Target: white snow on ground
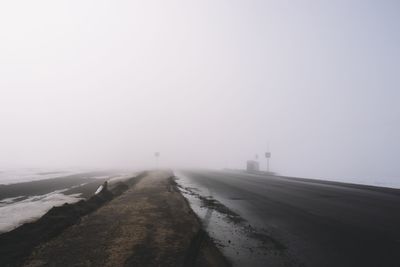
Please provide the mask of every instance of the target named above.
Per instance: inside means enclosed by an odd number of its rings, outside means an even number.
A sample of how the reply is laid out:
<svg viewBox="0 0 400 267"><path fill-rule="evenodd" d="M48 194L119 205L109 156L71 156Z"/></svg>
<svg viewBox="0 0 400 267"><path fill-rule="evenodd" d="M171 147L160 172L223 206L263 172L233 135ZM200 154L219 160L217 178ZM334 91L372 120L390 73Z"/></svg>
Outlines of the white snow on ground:
<svg viewBox="0 0 400 267"><path fill-rule="evenodd" d="M12 184L24 182L28 182L42 180L52 178L58 178L81 173L89 172L94 171L89 169L0 169L0 185ZM108 175L90 176L90 178L95 179L105 179L110 178L110 181L122 181L126 179L130 178L138 172L126 171L120 171L113 175Z"/></svg>
<svg viewBox="0 0 400 267"><path fill-rule="evenodd" d="M98 179L106 179L111 177L108 175L104 175L102 176L94 176L89 178Z"/></svg>
<svg viewBox="0 0 400 267"><path fill-rule="evenodd" d="M82 198L79 198L80 194L66 195L62 194L63 191L68 190L66 189L52 192L48 194L37 196L30 197L26 199L20 201L12 202L20 197L15 198L3 199L0 204L0 232L4 232L9 231L25 223L39 218L54 206L60 206L66 203L73 203L78 201Z"/></svg>
<svg viewBox="0 0 400 267"><path fill-rule="evenodd" d="M66 190L82 186L88 183L83 183L62 190L58 190L44 195L30 197L26 198L23 196L14 197L0 200L0 233L9 231L25 223L26 222L33 221L39 218L54 206L60 206L66 203L73 203L80 200L80 194L67 195L61 194ZM65 176L80 172L65 171L61 173L40 175L39 172L49 172L52 170L42 170L36 169L22 170L0 170L0 184L15 183L45 179ZM104 176L90 177L93 178L101 179L110 177L109 182L113 183L125 180L134 176L137 172L121 172L120 174L113 176Z"/></svg>
<svg viewBox="0 0 400 267"><path fill-rule="evenodd" d="M40 180L61 177L76 174L82 172L77 170L56 169L58 170L52 169L0 169L0 184L10 184Z"/></svg>
<svg viewBox="0 0 400 267"><path fill-rule="evenodd" d="M0 201L0 207L7 205L8 205L14 202L18 199L20 198L24 198L24 196L19 196L15 197L2 199Z"/></svg>

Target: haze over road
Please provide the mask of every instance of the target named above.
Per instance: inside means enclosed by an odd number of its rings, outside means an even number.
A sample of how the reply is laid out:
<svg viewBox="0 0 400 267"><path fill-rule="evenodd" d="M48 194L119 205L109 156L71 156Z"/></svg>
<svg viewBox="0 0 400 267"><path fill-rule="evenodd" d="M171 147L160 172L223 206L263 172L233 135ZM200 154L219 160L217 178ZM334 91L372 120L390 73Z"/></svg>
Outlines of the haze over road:
<svg viewBox="0 0 400 267"><path fill-rule="evenodd" d="M184 177L199 188L208 190L213 197L240 215L255 227L267 229L271 236L286 246L288 250L288 254L293 256L299 264L307 266L400 266L400 190L313 180L282 177L269 175L222 171L183 171Z"/></svg>

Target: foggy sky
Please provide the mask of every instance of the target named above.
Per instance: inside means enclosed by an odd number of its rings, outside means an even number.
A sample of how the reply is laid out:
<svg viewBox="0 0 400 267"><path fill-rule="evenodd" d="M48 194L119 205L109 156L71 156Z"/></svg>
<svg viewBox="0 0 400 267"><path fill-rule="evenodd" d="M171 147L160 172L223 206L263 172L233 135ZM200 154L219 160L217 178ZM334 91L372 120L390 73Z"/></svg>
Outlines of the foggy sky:
<svg viewBox="0 0 400 267"><path fill-rule="evenodd" d="M281 174L332 179L367 179L384 182L397 181L400 174L399 154L400 148L400 72L400 6L398 1L239 1L235 0L169 1L158 0L134 1L108 0L104 1L27 1L0 1L0 167L40 167L91 166L102 167L127 166L135 168L154 167L154 151L161 151L160 165L176 167L240 168L257 153L261 156L269 147L272 153L271 168Z"/></svg>

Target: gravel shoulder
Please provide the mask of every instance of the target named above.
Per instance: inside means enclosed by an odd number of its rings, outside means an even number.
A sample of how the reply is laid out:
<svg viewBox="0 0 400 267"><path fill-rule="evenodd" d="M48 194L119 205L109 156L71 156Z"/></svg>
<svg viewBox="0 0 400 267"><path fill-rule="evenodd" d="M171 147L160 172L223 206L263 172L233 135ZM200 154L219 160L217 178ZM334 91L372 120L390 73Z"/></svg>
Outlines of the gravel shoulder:
<svg viewBox="0 0 400 267"><path fill-rule="evenodd" d="M59 235L35 248L23 266L155 266L229 266L228 262L203 230L200 222L176 187L172 172L166 171L153 171L146 174L136 185L132 186L122 194L102 206L92 213L81 218L80 222L68 228Z"/></svg>

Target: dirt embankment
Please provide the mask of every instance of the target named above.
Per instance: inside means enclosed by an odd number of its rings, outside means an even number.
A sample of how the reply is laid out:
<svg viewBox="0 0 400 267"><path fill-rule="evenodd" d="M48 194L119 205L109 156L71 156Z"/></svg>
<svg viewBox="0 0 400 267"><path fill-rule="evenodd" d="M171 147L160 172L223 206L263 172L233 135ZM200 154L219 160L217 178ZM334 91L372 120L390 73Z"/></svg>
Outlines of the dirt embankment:
<svg viewBox="0 0 400 267"><path fill-rule="evenodd" d="M56 237L69 227L80 222L81 218L93 212L106 203L110 201L114 198L120 195L129 188L129 186L140 180L146 174L144 173L125 181L125 183L116 183L108 190L104 190L98 194L93 196L87 200L82 200L73 204L65 204L59 207L55 207L50 210L38 220L34 222L25 224L9 232L0 235L0 260L1 266L20 266L33 250L37 246L46 242Z"/></svg>
<svg viewBox="0 0 400 267"><path fill-rule="evenodd" d="M22 266L154 266L230 266L227 261L204 231L202 231L200 222L176 187L171 172L163 171L150 172L135 185L130 187L124 193L103 205L93 212L79 219L79 221L48 241L36 246L31 254L24 262Z"/></svg>

